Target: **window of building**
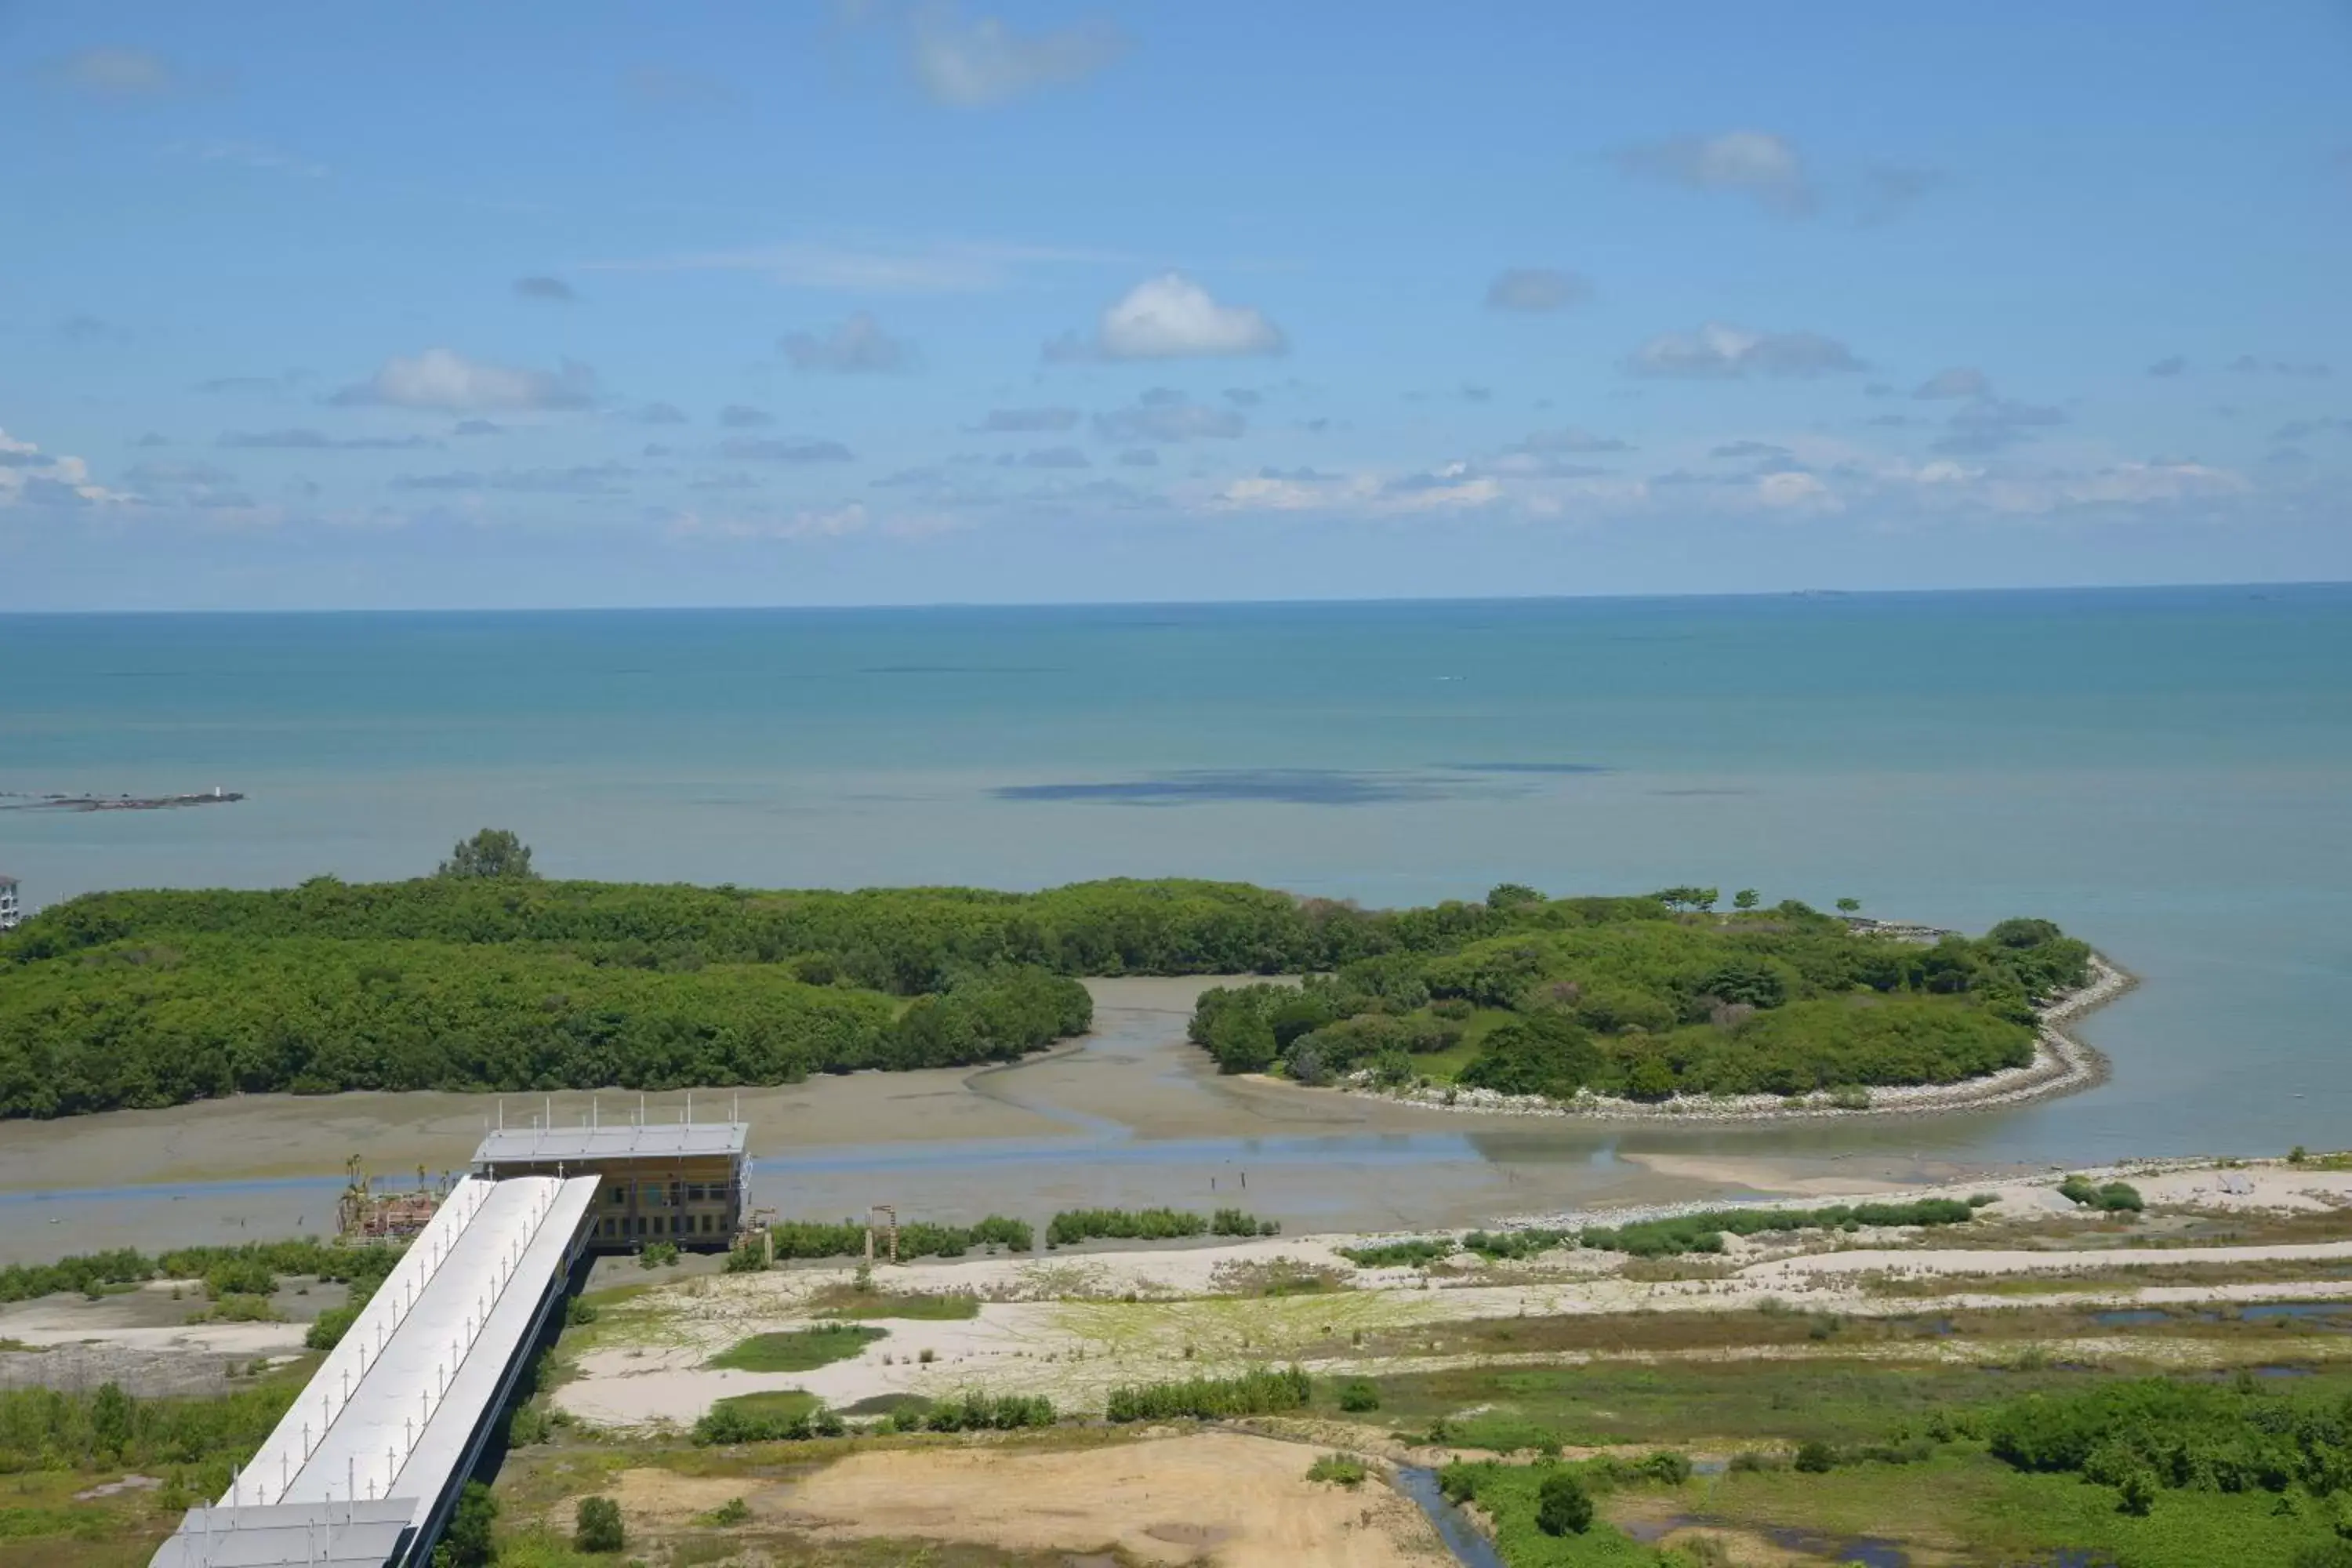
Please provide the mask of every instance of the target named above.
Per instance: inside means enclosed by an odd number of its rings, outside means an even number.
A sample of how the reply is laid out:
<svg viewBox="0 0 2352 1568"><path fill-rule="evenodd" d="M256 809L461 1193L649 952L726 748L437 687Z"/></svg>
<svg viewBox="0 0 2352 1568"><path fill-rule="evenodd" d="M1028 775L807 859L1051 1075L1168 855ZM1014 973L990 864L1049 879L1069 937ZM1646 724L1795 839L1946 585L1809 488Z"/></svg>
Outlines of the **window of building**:
<svg viewBox="0 0 2352 1568"><path fill-rule="evenodd" d="M627 1197L627 1189L625 1185L616 1185L611 1188L609 1201L615 1205L625 1205Z"/></svg>

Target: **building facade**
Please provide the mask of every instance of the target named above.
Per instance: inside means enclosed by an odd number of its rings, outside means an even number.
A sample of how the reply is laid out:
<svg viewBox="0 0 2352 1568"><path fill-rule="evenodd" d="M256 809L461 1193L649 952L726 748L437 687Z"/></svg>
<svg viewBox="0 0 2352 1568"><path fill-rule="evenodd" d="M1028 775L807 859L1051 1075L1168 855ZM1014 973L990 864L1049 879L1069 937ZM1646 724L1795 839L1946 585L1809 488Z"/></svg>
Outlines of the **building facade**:
<svg viewBox="0 0 2352 1568"><path fill-rule="evenodd" d="M0 874L0 932L16 928L21 920L19 884L15 878Z"/></svg>
<svg viewBox="0 0 2352 1568"><path fill-rule="evenodd" d="M587 1244L596 1251L638 1250L649 1242L667 1241L687 1249L722 1249L731 1246L743 1225L747 1198L746 1123L679 1123L503 1130L491 1132L476 1152L471 1170L478 1175L595 1175L600 1184L591 1215Z"/></svg>

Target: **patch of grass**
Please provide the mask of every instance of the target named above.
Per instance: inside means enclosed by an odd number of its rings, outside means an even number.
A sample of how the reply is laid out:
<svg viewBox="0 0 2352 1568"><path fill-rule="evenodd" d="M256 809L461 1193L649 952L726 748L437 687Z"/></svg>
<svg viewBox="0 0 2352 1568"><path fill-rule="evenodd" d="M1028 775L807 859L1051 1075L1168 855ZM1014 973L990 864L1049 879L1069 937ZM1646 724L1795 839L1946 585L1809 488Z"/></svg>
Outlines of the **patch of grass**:
<svg viewBox="0 0 2352 1568"><path fill-rule="evenodd" d="M746 1415L764 1419L786 1420L814 1412L821 1403L815 1395L798 1390L779 1390L751 1393L720 1399L715 1405L731 1407Z"/></svg>
<svg viewBox="0 0 2352 1568"><path fill-rule="evenodd" d="M824 1303L814 1314L822 1319L845 1321L897 1320L934 1321L971 1320L978 1316L980 1302L976 1295L964 1292L928 1293L857 1292L848 1288L835 1287L820 1293L817 1300Z"/></svg>
<svg viewBox="0 0 2352 1568"><path fill-rule="evenodd" d="M1306 1479L1311 1482L1333 1484L1353 1489L1361 1485L1370 1474L1363 1461L1358 1456L1343 1452L1334 1452L1324 1455L1314 1462L1306 1472Z"/></svg>
<svg viewBox="0 0 2352 1568"><path fill-rule="evenodd" d="M859 1355L866 1345L887 1337L888 1331L854 1323L826 1323L805 1329L753 1335L708 1361L709 1367L761 1373L793 1373L808 1371Z"/></svg>

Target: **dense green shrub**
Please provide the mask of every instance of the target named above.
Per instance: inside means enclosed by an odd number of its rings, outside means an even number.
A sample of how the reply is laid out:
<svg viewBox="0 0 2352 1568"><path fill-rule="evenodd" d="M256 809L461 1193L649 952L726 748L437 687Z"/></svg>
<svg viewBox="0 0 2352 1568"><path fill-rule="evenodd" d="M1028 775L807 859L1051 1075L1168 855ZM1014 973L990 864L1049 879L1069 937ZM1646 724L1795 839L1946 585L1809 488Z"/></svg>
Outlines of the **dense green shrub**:
<svg viewBox="0 0 2352 1568"><path fill-rule="evenodd" d="M842 1436L847 1429L839 1415L822 1405L789 1413L768 1411L733 1400L721 1400L696 1422L690 1436L697 1446L723 1446L766 1441L798 1441Z"/></svg>
<svg viewBox="0 0 2352 1568"><path fill-rule="evenodd" d="M1433 942L1359 960L1294 992L1258 984L1204 994L1192 1033L1226 1070L1260 1070L1277 1059L1301 1082L1322 1082L1364 1069L1386 1084L1411 1080L1414 1053L1448 1048L1476 1008L1504 1009L1514 1016L1485 1032L1479 1053L1455 1076L1465 1086L1565 1099L1581 1090L1654 1100L1677 1094L1859 1092L1872 1086L1956 1082L2032 1060L2035 1002L2087 979L2089 949L2044 921L2007 921L1976 942L1952 936L1928 947L1872 934L1798 904L1715 917L1702 888L1681 888L1644 900L1508 900Z"/></svg>
<svg viewBox="0 0 2352 1568"><path fill-rule="evenodd" d="M584 1552L616 1552L625 1549L626 1540L623 1518L617 1501L606 1497L590 1497L580 1500L575 1511L574 1548Z"/></svg>
<svg viewBox="0 0 2352 1568"><path fill-rule="evenodd" d="M1557 1536L1583 1533L1591 1528L1594 1513L1592 1500L1573 1470L1559 1469L1546 1476L1540 1483L1537 1521L1539 1529L1547 1535Z"/></svg>
<svg viewBox="0 0 2352 1568"><path fill-rule="evenodd" d="M114 1463L159 1474L156 1467L203 1466L208 1488L216 1473L219 1491L226 1491L229 1464L241 1461L257 1448L301 1390L301 1379L276 1379L216 1397L133 1399L110 1382L87 1394L37 1388L0 1391L0 1474L66 1465L79 1468Z"/></svg>
<svg viewBox="0 0 2352 1568"><path fill-rule="evenodd" d="M2144 1199L2136 1188L2120 1181L2096 1184L2079 1173L2065 1178L2059 1185L2060 1194L2077 1205L2107 1212L2138 1213L2144 1209Z"/></svg>
<svg viewBox="0 0 2352 1568"><path fill-rule="evenodd" d="M2070 1396L2032 1396L1998 1408L1988 1422L1988 1445L1993 1456L2022 1470L2078 1473L2091 1482L2116 1487L2130 1500L2129 1478L2145 1474L2158 1489L2278 1492L2298 1483L2323 1497L2352 1489L2352 1411L2336 1400L2158 1378L2110 1383Z"/></svg>
<svg viewBox="0 0 2352 1568"><path fill-rule="evenodd" d="M1002 1246L1013 1252L1029 1251L1034 1243L1034 1229L1027 1221L991 1215L966 1227L915 1221L898 1226L898 1258L962 1257L974 1246ZM845 1220L835 1223L782 1220L771 1227L777 1259L814 1259L864 1256L867 1226L858 1221ZM764 1265L757 1247L745 1247L750 1258L740 1265L730 1257L730 1271L756 1271ZM877 1236L877 1250L884 1245Z"/></svg>
<svg viewBox="0 0 2352 1568"><path fill-rule="evenodd" d="M89 1293L105 1285L137 1283L160 1279L209 1281L217 1272L226 1288L258 1286L274 1290L276 1276L298 1275L352 1284L354 1300L362 1300L397 1263L403 1246L385 1244L348 1244L306 1240L180 1248L152 1258L131 1248L68 1257L50 1264L0 1267L0 1302L22 1300L57 1292Z"/></svg>
<svg viewBox="0 0 2352 1568"><path fill-rule="evenodd" d="M1219 1208L1213 1214L1210 1224L1210 1234L1223 1237L1270 1237L1279 1234L1279 1224L1272 1220L1264 1220L1238 1208Z"/></svg>
<svg viewBox="0 0 2352 1568"><path fill-rule="evenodd" d="M974 1390L937 1403L924 1415L924 1426L936 1433L1015 1429L1053 1426L1058 1417L1053 1405L1047 1397L1013 1394L992 1395Z"/></svg>
<svg viewBox="0 0 2352 1568"><path fill-rule="evenodd" d="M1282 1413L1305 1408L1311 1391L1311 1381L1303 1369L1294 1366L1283 1370L1255 1369L1234 1378L1204 1378L1113 1388L1107 1400L1106 1419L1116 1424L1188 1417L1210 1419Z"/></svg>
<svg viewBox="0 0 2352 1568"><path fill-rule="evenodd" d="M500 1505L487 1485L479 1480L467 1481L433 1559L434 1568L487 1568L497 1557L495 1529Z"/></svg>
<svg viewBox="0 0 2352 1568"><path fill-rule="evenodd" d="M1976 1206L1958 1200L1933 1198L1910 1201L1831 1205L1816 1209L1752 1207L1706 1211L1611 1227L1589 1227L1577 1235L1581 1246L1600 1250L1619 1251L1643 1258L1721 1252L1724 1235L1748 1236L1862 1226L1939 1226L1968 1222L1976 1215Z"/></svg>
<svg viewBox="0 0 2352 1568"><path fill-rule="evenodd" d="M339 1344L359 1315L361 1307L354 1305L325 1310L309 1325L304 1336L304 1347L316 1351L330 1351Z"/></svg>
<svg viewBox="0 0 2352 1568"><path fill-rule="evenodd" d="M1359 1414L1377 1411L1381 1407L1378 1386L1369 1379L1355 1378L1345 1381L1340 1386L1338 1396L1339 1408L1343 1412Z"/></svg>
<svg viewBox="0 0 2352 1568"><path fill-rule="evenodd" d="M1206 1235L1210 1222L1196 1213L1160 1208L1139 1210L1101 1209L1060 1211L1053 1216L1047 1227L1047 1244L1057 1247L1099 1237L1124 1239L1171 1239Z"/></svg>
<svg viewBox="0 0 2352 1568"><path fill-rule="evenodd" d="M1573 1240L1575 1232L1538 1227L1526 1227L1500 1232L1475 1230L1464 1236L1462 1246L1489 1260L1517 1260L1534 1257Z"/></svg>
<svg viewBox="0 0 2352 1568"><path fill-rule="evenodd" d="M1413 1238L1355 1247L1335 1247L1337 1253L1359 1268L1425 1267L1457 1251L1457 1244L1449 1237L1430 1238Z"/></svg>

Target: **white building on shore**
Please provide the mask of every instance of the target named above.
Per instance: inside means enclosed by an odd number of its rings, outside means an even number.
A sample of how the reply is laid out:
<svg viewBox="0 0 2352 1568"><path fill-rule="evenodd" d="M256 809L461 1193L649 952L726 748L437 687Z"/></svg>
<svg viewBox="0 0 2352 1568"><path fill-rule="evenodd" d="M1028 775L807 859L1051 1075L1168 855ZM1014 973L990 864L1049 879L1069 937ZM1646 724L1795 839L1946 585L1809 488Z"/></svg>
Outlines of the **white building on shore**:
<svg viewBox="0 0 2352 1568"><path fill-rule="evenodd" d="M18 925L22 917L19 897L19 886L16 878L0 873L0 932L11 930Z"/></svg>

